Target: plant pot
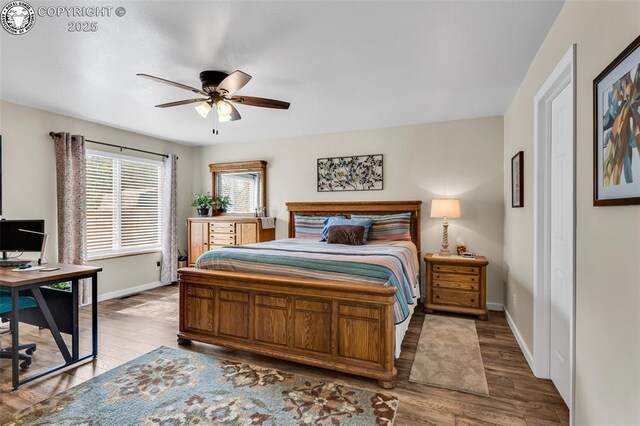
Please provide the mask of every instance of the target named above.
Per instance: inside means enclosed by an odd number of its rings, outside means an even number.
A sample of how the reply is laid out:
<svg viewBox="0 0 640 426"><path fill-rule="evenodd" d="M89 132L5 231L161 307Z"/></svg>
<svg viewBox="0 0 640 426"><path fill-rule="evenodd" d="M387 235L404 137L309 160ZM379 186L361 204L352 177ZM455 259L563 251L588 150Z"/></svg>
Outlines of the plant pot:
<svg viewBox="0 0 640 426"><path fill-rule="evenodd" d="M225 208L218 208L217 211L217 213L226 213L227 211L227 209Z"/></svg>
<svg viewBox="0 0 640 426"><path fill-rule="evenodd" d="M197 207L198 216L201 217L205 217L209 216L209 208L205 207L199 207L198 209Z"/></svg>

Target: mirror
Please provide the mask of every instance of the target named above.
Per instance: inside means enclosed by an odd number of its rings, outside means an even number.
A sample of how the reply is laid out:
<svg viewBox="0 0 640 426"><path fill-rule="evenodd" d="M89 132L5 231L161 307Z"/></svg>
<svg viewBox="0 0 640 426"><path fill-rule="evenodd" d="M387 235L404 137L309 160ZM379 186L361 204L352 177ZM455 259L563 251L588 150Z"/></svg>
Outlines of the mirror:
<svg viewBox="0 0 640 426"><path fill-rule="evenodd" d="M229 197L230 206L224 211L218 211L218 214L254 215L256 210L266 205L266 161L252 161L248 162L209 164L212 175L212 192L214 199L224 196Z"/></svg>

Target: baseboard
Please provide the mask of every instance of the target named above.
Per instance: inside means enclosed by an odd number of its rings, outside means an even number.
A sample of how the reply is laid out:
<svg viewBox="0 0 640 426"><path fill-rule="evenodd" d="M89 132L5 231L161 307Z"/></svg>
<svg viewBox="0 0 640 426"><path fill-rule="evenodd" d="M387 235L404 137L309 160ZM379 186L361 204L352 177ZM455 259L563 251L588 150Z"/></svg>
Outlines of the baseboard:
<svg viewBox="0 0 640 426"><path fill-rule="evenodd" d="M487 306L488 310L497 311L504 311L504 307L501 303L497 303L487 302Z"/></svg>
<svg viewBox="0 0 640 426"><path fill-rule="evenodd" d="M519 345L524 356L527 361L532 372L534 371L534 359L531 352L525 343L517 327L513 321L508 311L504 309L506 320L512 331L518 344Z"/></svg>
<svg viewBox="0 0 640 426"><path fill-rule="evenodd" d="M138 293L160 287L166 285L158 281L149 283L110 292L101 294L98 295L98 302L100 302L112 299L124 297L133 294Z"/></svg>

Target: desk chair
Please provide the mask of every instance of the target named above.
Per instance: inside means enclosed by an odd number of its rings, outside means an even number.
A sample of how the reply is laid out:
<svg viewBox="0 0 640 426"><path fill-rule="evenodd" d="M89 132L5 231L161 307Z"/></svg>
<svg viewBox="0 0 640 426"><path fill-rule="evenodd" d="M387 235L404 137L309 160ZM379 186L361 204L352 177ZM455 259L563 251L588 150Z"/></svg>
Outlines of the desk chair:
<svg viewBox="0 0 640 426"><path fill-rule="evenodd" d="M11 295L9 291L3 290L0 289L0 321L5 322L12 319L10 317L12 309ZM19 358L23 362L19 365L23 369L28 368L32 362L32 358L31 356L36 350L36 346L35 342L30 344L20 345L17 350L22 351L24 349L25 353L19 353ZM23 296L18 296L18 308L19 310L37 307L38 306L36 301L33 297ZM0 359L12 359L12 348L0 348ZM9 332L3 334L9 334L12 331ZM10 329L12 328L12 322Z"/></svg>

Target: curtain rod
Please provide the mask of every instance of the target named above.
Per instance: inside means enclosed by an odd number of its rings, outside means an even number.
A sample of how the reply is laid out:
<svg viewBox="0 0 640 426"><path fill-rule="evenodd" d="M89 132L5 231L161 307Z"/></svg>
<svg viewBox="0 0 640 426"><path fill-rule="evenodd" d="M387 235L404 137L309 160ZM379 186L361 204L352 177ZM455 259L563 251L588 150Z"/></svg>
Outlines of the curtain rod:
<svg viewBox="0 0 640 426"><path fill-rule="evenodd" d="M161 156L165 158L170 157L166 154L158 153L150 151L143 150L135 148L132 148L124 146L107 143L92 140L88 139L85 139L85 142L87 142L110 147L117 148L121 150L128 150L148 154L152 155ZM49 137L53 138L60 133L51 132L49 132ZM178 159L178 157L175 158Z"/></svg>

